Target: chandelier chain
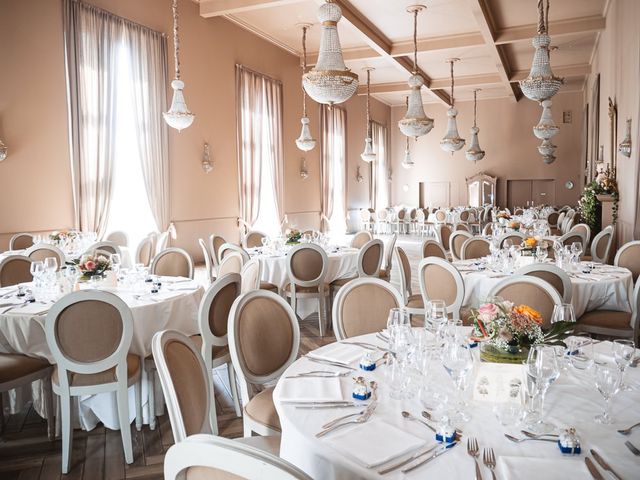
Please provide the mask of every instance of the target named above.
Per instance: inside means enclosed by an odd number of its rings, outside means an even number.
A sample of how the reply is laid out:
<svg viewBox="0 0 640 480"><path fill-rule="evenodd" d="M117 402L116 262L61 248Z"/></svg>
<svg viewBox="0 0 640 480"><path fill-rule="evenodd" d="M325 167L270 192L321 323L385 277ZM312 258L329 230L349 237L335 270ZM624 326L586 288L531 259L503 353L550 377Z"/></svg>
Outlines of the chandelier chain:
<svg viewBox="0 0 640 480"><path fill-rule="evenodd" d="M406 96L405 99L405 103L408 111L409 105L409 96ZM409 147L409 136L406 136L406 148L408 151Z"/></svg>
<svg viewBox="0 0 640 480"><path fill-rule="evenodd" d="M452 59L450 62L451 86L451 102L450 106L453 107L454 105L454 62Z"/></svg>
<svg viewBox="0 0 640 480"><path fill-rule="evenodd" d="M173 0L172 5L173 27L174 54L175 76L176 79L180 79L180 72L179 49L180 48L179 41L178 16L178 11L177 0Z"/></svg>
<svg viewBox="0 0 640 480"><path fill-rule="evenodd" d="M371 73L370 69L367 69L367 88L366 107L366 111L367 133L367 138L371 138L371 132L370 109L370 73Z"/></svg>
<svg viewBox="0 0 640 480"><path fill-rule="evenodd" d="M538 0L537 4L538 12L538 28L537 33L540 35L549 33L549 4L550 0L546 0L546 9L544 0Z"/></svg>
<svg viewBox="0 0 640 480"><path fill-rule="evenodd" d="M413 13L414 15L414 30L413 34L414 50L414 69L413 67L414 72L412 73L416 74L417 72L417 27L418 9L415 9Z"/></svg>
<svg viewBox="0 0 640 480"><path fill-rule="evenodd" d="M477 127L476 123L477 109L477 89L474 89L474 122L473 126L476 127Z"/></svg>
<svg viewBox="0 0 640 480"><path fill-rule="evenodd" d="M303 77L306 72L307 67L307 63L306 38L308 26L304 25L302 28L303 30L302 40L303 54L302 71ZM304 87L302 87L303 95L303 117L306 117L306 98L307 96Z"/></svg>

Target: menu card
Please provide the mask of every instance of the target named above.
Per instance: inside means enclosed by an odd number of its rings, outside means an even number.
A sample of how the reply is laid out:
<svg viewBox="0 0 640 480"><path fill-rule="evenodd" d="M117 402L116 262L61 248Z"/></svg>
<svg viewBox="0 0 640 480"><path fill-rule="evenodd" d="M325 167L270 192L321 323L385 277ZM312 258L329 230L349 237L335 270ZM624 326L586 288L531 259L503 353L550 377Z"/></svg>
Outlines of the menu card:
<svg viewBox="0 0 640 480"><path fill-rule="evenodd" d="M477 369L473 389L473 399L478 401L494 403L522 403L525 385L524 368L522 365L491 363L480 363Z"/></svg>

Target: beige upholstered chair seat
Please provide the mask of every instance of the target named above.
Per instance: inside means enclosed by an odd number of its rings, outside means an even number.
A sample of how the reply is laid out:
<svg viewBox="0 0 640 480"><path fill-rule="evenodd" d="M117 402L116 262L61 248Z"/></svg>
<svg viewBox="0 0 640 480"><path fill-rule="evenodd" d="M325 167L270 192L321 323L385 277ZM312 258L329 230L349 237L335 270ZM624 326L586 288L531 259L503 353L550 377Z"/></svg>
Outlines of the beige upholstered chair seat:
<svg viewBox="0 0 640 480"><path fill-rule="evenodd" d="M263 281L261 281L260 284L260 289L263 290L268 290L273 291L276 293L278 292L278 288L276 285L269 282Z"/></svg>
<svg viewBox="0 0 640 480"><path fill-rule="evenodd" d="M420 294L415 294L410 296L409 296L406 307L411 308L424 308L424 304L423 302L422 295Z"/></svg>
<svg viewBox="0 0 640 480"><path fill-rule="evenodd" d="M212 361L223 357L229 354L229 349L228 345L224 345L226 346L218 347L214 346L212 350ZM189 338L194 344L197 350L201 352L202 344L202 339L201 335L194 335Z"/></svg>
<svg viewBox="0 0 640 480"><path fill-rule="evenodd" d="M116 368L114 367L105 371L94 374L88 374L70 373L70 387L76 387L97 385L115 382L116 380ZM140 357L132 354L127 354L127 367L128 385L133 385L133 378L136 377L140 369ZM55 386L59 385L58 372L57 366L54 366L54 370L52 376L52 381Z"/></svg>
<svg viewBox="0 0 640 480"><path fill-rule="evenodd" d="M304 287L300 286L296 286L296 293L312 293L319 294L319 286ZM331 285L325 282L324 287L325 296L329 294L329 290ZM290 293L291 291L291 285L289 282L285 287L285 292Z"/></svg>
<svg viewBox="0 0 640 480"><path fill-rule="evenodd" d="M335 287L339 287L343 286L352 281L358 278L359 277L351 277L349 278L341 278L334 280L331 284L331 286Z"/></svg>
<svg viewBox="0 0 640 480"><path fill-rule="evenodd" d="M281 436L277 435L269 435L267 436L256 436L246 437L234 439L236 441L254 447L272 454L276 456L280 455Z"/></svg>
<svg viewBox="0 0 640 480"><path fill-rule="evenodd" d="M281 431L280 421L273 401L273 395L274 387L269 387L257 394L249 401L245 407L245 414L249 416L253 421L260 423L276 431Z"/></svg>
<svg viewBox="0 0 640 480"><path fill-rule="evenodd" d="M580 317L578 321L578 325L585 325L603 327L613 329L625 330L632 331L630 324L632 313L627 312L607 310L595 310L593 311L587 312Z"/></svg>
<svg viewBox="0 0 640 480"><path fill-rule="evenodd" d="M0 354L0 384L9 382L36 372L51 365L45 360L40 359L18 354L4 354Z"/></svg>

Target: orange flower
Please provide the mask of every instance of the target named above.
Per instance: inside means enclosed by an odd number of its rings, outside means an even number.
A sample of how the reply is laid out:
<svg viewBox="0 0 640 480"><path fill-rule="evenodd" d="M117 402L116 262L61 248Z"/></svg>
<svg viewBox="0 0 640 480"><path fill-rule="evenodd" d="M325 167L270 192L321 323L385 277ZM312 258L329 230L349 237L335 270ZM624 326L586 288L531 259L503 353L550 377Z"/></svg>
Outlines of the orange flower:
<svg viewBox="0 0 640 480"><path fill-rule="evenodd" d="M519 305L514 307L514 312L519 315L523 315L528 317L534 322L540 325L544 322L543 321L541 315L539 312L526 305Z"/></svg>
<svg viewBox="0 0 640 480"><path fill-rule="evenodd" d="M524 242L527 247L532 248L536 246L537 242L537 240L533 237L529 237L525 239Z"/></svg>

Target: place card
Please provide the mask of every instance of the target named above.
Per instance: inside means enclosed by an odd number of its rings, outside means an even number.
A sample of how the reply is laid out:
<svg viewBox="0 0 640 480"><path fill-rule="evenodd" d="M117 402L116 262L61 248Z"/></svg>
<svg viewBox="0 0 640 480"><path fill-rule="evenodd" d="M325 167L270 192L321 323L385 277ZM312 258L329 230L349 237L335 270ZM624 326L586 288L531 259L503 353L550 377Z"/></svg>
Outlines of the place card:
<svg viewBox="0 0 640 480"><path fill-rule="evenodd" d="M492 403L522 403L524 384L525 379L523 366L519 365L491 363L482 363L478 365L474 382L473 395L474 400Z"/></svg>

